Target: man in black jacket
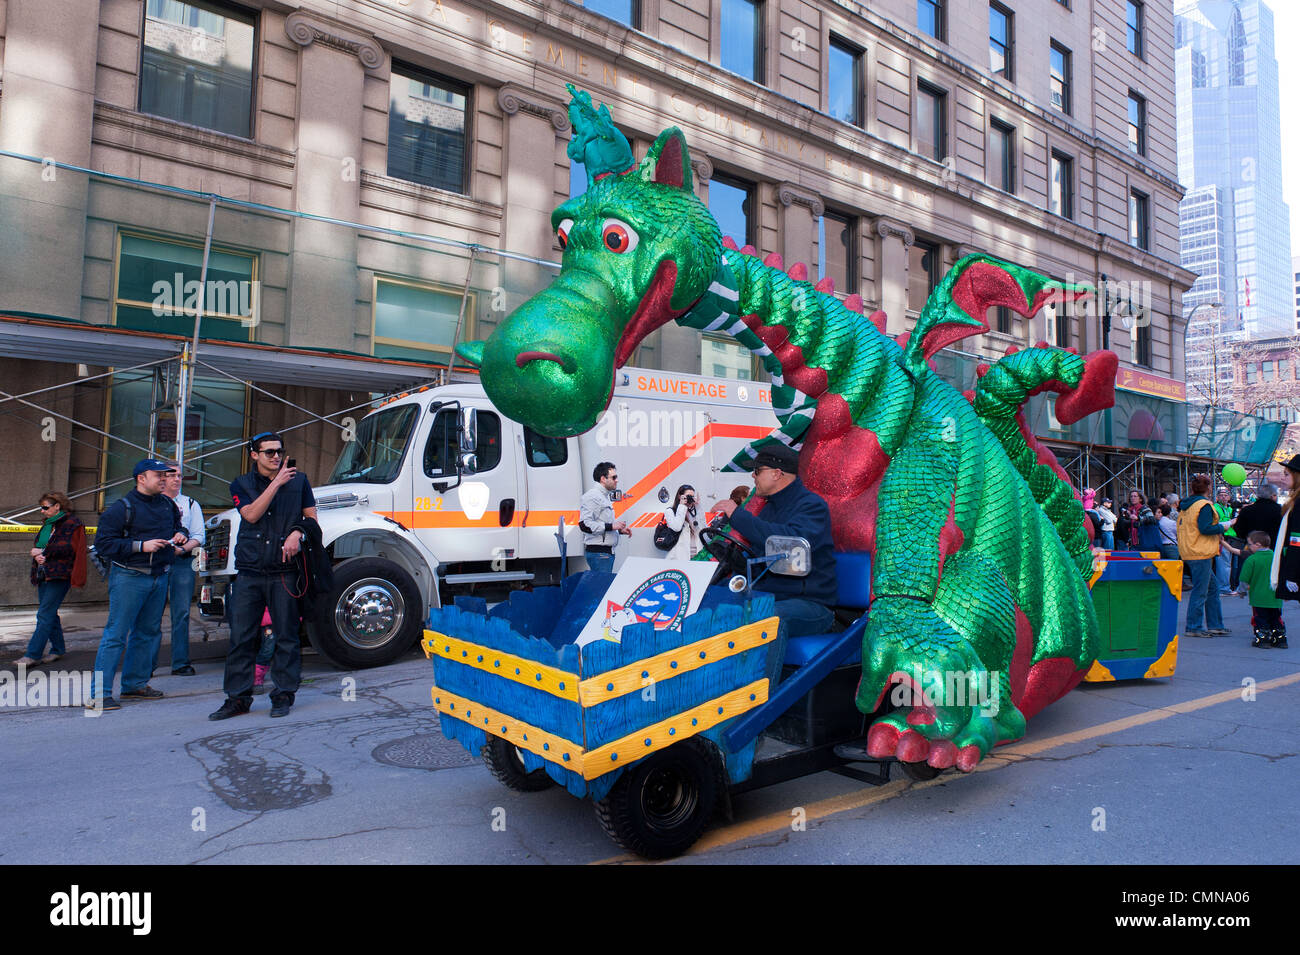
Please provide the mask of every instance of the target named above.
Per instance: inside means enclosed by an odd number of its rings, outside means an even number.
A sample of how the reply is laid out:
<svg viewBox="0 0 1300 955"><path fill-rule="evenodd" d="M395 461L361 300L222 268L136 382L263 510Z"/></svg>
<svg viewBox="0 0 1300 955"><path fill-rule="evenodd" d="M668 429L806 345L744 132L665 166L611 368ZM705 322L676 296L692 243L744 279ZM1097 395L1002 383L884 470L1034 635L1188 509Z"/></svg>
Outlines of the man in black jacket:
<svg viewBox="0 0 1300 955"><path fill-rule="evenodd" d="M812 548L810 574L800 577L768 573L755 584L755 589L772 593L776 599L775 612L786 623L789 636L813 635L829 631L834 619L832 608L837 595L837 582L828 504L820 497L806 488L798 477L798 452L782 445L774 445L756 455L752 473L755 484L755 494L767 500L758 517L739 507L730 499L721 500L717 506L729 516L733 528L761 554L769 536L793 536L807 538Z"/></svg>
<svg viewBox="0 0 1300 955"><path fill-rule="evenodd" d="M96 552L111 563L108 580L109 614L95 660L95 688L87 706L96 709L120 709L112 693L118 665L122 663L121 698L149 700L162 698L164 694L148 685L154 655L161 636L161 619L168 588L168 572L177 547L188 541L179 510L163 492L165 475L173 469L165 462L145 458L133 467L136 488L114 503L101 515L94 544Z"/></svg>
<svg viewBox="0 0 1300 955"><path fill-rule="evenodd" d="M1266 483L1259 488L1256 501L1242 507L1238 513L1234 529L1239 540L1245 542L1252 531L1262 531L1269 535L1270 542L1276 538L1281 519L1281 508L1277 501L1277 489L1274 485ZM1239 559L1232 564L1232 575L1229 582L1230 590L1237 591L1241 563Z"/></svg>
<svg viewBox="0 0 1300 955"><path fill-rule="evenodd" d="M283 438L274 432L262 432L248 442L254 468L230 484L230 491L241 520L235 543L235 565L237 576L231 614L231 642L225 669L224 690L228 699L208 719L222 720L248 712L252 703L255 659L260 643L260 622L268 607L276 640L271 675L276 690L271 694L272 718L289 714L301 676L301 649L299 640L300 598L305 590L305 580L297 564L304 533L293 527L305 518L316 519L315 499L308 480L285 462Z"/></svg>

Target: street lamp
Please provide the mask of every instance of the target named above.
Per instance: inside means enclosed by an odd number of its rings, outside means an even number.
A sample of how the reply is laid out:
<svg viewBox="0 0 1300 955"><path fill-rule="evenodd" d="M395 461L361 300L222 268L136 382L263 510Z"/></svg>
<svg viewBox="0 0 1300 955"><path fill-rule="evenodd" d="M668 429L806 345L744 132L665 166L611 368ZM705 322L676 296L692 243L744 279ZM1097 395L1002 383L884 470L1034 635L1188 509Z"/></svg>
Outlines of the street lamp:
<svg viewBox="0 0 1300 955"><path fill-rule="evenodd" d="M1217 342L1211 346L1211 354L1213 365L1213 371L1212 386L1209 393L1212 405L1217 406L1218 390L1218 363ZM1187 313L1184 336L1184 342L1186 342L1186 329L1190 327L1196 312L1203 307L1222 308L1222 302L1200 302L1193 306L1191 310Z"/></svg>

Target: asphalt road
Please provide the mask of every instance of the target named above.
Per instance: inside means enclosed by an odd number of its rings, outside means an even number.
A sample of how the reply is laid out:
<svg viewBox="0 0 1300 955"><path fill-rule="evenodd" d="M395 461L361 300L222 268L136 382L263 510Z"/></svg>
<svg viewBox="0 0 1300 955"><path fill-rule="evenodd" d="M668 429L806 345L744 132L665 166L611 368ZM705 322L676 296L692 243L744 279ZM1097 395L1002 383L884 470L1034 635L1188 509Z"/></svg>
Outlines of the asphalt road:
<svg viewBox="0 0 1300 955"><path fill-rule="evenodd" d="M200 649L197 677L154 677L166 700L132 703L93 719L75 707L0 707L0 749L5 755L5 786L0 787L0 863L561 863L630 862L603 833L590 806L559 789L522 795L502 788L479 762L442 737L430 705L431 667L418 653L382 669L343 674L309 654L298 702L289 718L270 720L268 698L259 696L252 713L218 724L205 718L221 703L220 633ZM972 775L947 773L925 784L899 779L877 789L827 772L738 797L734 822L719 821L691 853L673 863L1291 863L1300 847L1300 808L1294 790L1300 744L1300 652L1251 649L1246 602L1229 598L1224 605L1234 637L1183 641L1177 674L1169 679L1082 687L1032 720L1027 739L1000 749ZM62 666L83 667L96 633L87 628ZM5 640L8 660L21 652L11 637ZM1300 618L1287 609L1294 636L1300 637Z"/></svg>

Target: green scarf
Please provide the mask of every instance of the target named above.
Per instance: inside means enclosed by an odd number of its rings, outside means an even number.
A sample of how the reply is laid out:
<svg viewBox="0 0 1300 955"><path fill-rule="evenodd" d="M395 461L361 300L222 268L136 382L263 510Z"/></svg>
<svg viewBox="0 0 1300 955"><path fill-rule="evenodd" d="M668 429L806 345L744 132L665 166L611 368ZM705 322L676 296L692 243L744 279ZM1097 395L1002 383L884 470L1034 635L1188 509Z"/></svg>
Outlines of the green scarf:
<svg viewBox="0 0 1300 955"><path fill-rule="evenodd" d="M36 540L35 547L42 549L45 548L52 534L55 524L66 516L66 513L61 510L53 516L46 519L43 523Z"/></svg>

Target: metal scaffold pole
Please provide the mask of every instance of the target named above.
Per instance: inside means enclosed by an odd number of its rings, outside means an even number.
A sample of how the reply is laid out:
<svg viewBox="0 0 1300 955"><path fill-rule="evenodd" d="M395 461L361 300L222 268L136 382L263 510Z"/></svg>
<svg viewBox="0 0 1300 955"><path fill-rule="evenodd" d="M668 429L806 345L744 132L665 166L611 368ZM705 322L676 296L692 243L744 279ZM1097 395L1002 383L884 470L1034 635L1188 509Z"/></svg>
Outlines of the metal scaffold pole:
<svg viewBox="0 0 1300 955"><path fill-rule="evenodd" d="M216 194L209 196L209 215L205 238L200 276L198 301L196 306L192 340L184 347L181 355L176 404L176 445L175 456L183 477L185 458L185 434L187 410L192 394L192 387L201 326L206 301L207 279L217 200Z"/></svg>

